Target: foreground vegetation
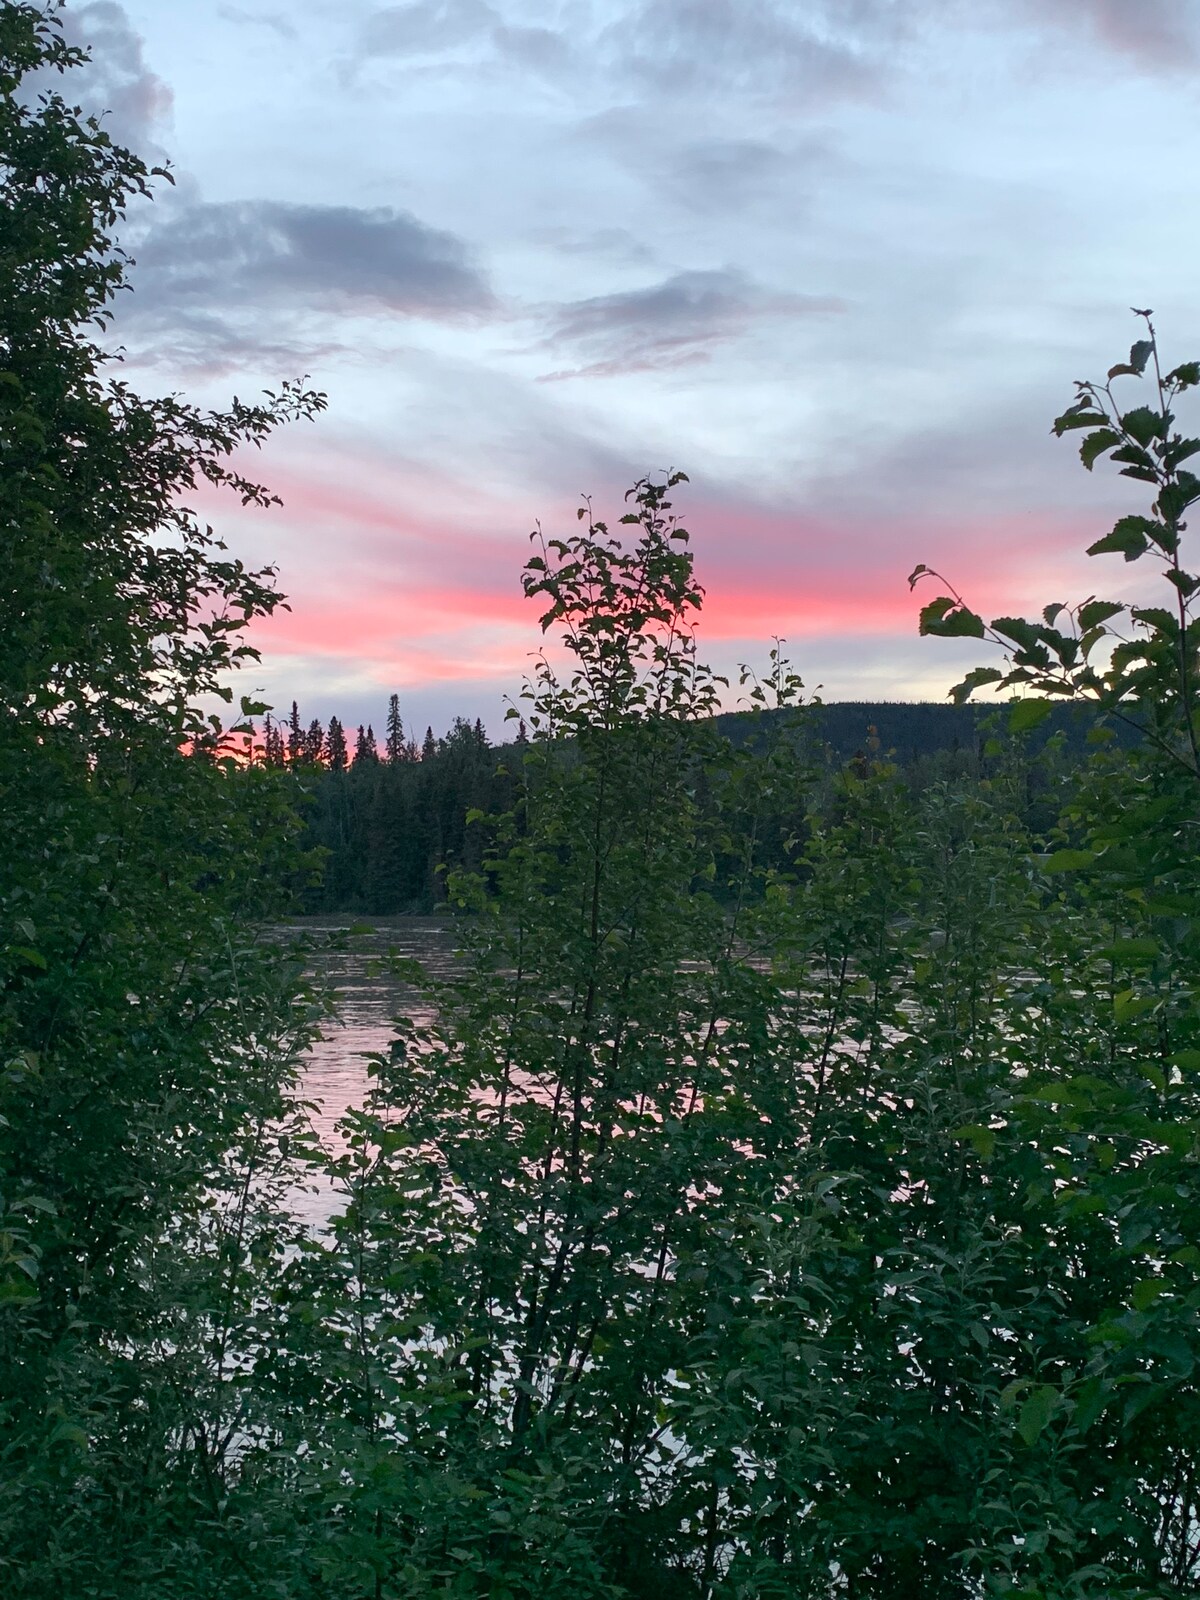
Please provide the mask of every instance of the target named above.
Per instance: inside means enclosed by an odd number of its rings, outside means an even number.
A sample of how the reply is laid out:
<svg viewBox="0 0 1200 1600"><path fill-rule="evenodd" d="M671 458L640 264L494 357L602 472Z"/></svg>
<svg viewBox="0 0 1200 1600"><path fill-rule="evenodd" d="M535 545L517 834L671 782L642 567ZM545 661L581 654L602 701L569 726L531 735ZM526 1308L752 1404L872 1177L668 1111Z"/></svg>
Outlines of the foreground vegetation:
<svg viewBox="0 0 1200 1600"><path fill-rule="evenodd" d="M1 439L0 783L8 846L0 873L0 1591L39 1600L396 1600L427 1596L647 1597L1184 1596L1200 1592L1197 1465L1200 1274L1197 628L1179 536L1199 488L1171 413L1200 366L1160 377L1151 333L1105 387L1084 389L1057 428L1085 428L1084 463L1110 453L1154 501L1092 548L1158 563L1167 604L1131 609L1105 600L987 624L951 591L924 608L924 631L997 640L1008 664L969 676L1022 690L987 768L914 785L871 750L819 782L805 751L800 686L784 659L743 687L763 714L756 738L729 739L692 630L702 599L667 484L639 483L617 528L592 520L536 551L524 581L573 663L564 681L543 665L523 703L528 731L505 814L479 817L479 871L449 874L467 955L428 1028L403 1022L337 1158L307 1141L293 1071L312 1013L293 960L254 937L278 884L301 873L292 774L223 757L223 730L194 709L238 659L243 625L276 602L269 575L246 572L180 504L202 478L263 499L228 463L232 448L322 404L299 389L218 416L136 397L110 377L88 330L124 277L110 232L149 174L55 96L28 105L22 75L73 59L38 7L0 4L0 435ZM1022 738L1053 698L1083 697L1142 734L1132 747L1098 741L1084 767L1045 766L1036 810ZM288 1214L288 1189L328 1167L343 1201L327 1233L307 1235ZM1150 401L1122 411L1111 387L1122 375Z"/></svg>

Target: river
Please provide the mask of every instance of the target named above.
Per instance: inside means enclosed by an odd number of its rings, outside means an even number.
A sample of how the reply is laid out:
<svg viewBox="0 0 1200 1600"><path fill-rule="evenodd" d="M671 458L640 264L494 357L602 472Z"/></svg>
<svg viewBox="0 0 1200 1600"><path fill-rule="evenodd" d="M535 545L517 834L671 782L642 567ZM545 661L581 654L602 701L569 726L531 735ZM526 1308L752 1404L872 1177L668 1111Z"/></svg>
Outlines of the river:
<svg viewBox="0 0 1200 1600"><path fill-rule="evenodd" d="M310 971L332 993L336 1010L304 1058L300 1082L300 1097L313 1106L311 1123L326 1148L337 1149L337 1124L346 1112L362 1104L368 1087L366 1055L387 1050L393 1034L392 1019L401 1013L418 1020L429 1020L429 1012L416 992L380 966L389 954L420 961L432 976L443 976L451 969L456 942L454 924L446 918L407 916L362 919L343 916L309 917L289 925L283 932L305 935L311 942ZM316 1190L298 1195L296 1208L301 1216L319 1226L332 1210L332 1188L324 1182Z"/></svg>

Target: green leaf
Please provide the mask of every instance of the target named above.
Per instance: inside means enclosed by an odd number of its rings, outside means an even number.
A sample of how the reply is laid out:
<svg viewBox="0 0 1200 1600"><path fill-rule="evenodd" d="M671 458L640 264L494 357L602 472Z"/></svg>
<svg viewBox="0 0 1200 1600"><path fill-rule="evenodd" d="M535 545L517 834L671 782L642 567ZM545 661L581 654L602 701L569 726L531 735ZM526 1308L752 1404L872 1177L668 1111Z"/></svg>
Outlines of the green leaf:
<svg viewBox="0 0 1200 1600"><path fill-rule="evenodd" d="M1103 958L1120 961L1134 959L1156 959L1161 953L1161 948L1157 940L1150 936L1133 936L1112 941L1098 952Z"/></svg>
<svg viewBox="0 0 1200 1600"><path fill-rule="evenodd" d="M1119 1022L1130 1020L1154 1008L1158 1003L1155 995L1139 995L1133 989L1127 988L1114 995L1113 1002L1114 1019Z"/></svg>
<svg viewBox="0 0 1200 1600"><path fill-rule="evenodd" d="M1027 1446L1032 1446L1044 1430L1057 1408L1060 1396L1059 1388L1049 1384L1040 1384L1031 1389L1021 1406L1016 1423L1017 1432Z"/></svg>
<svg viewBox="0 0 1200 1600"><path fill-rule="evenodd" d="M1170 418L1145 405L1123 414L1119 420L1125 432L1142 446L1147 447L1157 438L1166 436Z"/></svg>
<svg viewBox="0 0 1200 1600"><path fill-rule="evenodd" d="M954 1130L952 1137L970 1144L983 1161L990 1160L994 1153L996 1144L996 1131L982 1124L968 1124Z"/></svg>
<svg viewBox="0 0 1200 1600"><path fill-rule="evenodd" d="M1080 629L1087 630L1097 627L1125 610L1123 603L1097 600L1093 599L1085 603L1079 608L1078 617ZM1094 549L1088 553L1095 553Z"/></svg>
<svg viewBox="0 0 1200 1600"><path fill-rule="evenodd" d="M992 620L991 626L994 631L1026 648L1037 643L1039 639L1038 626L1024 618L1004 616Z"/></svg>
<svg viewBox="0 0 1200 1600"><path fill-rule="evenodd" d="M1164 485L1159 494L1157 504L1160 515L1169 522L1176 522L1186 509L1200 498L1200 482L1195 475L1181 468L1177 474L1177 482Z"/></svg>
<svg viewBox="0 0 1200 1600"><path fill-rule="evenodd" d="M1030 1388L1030 1380L1026 1378L1012 1380L1002 1389L998 1397L998 1402L1002 1411L1009 1411L1014 1409L1021 1397Z"/></svg>
<svg viewBox="0 0 1200 1600"><path fill-rule="evenodd" d="M1147 362L1153 353L1155 348L1153 340L1139 340L1132 345L1129 356L1129 364L1136 374L1140 375L1144 372Z"/></svg>
<svg viewBox="0 0 1200 1600"><path fill-rule="evenodd" d="M1176 385L1181 391L1200 384L1200 362L1193 361L1179 365L1166 375L1165 382Z"/></svg>
<svg viewBox="0 0 1200 1600"><path fill-rule="evenodd" d="M1110 1396L1104 1380L1097 1376L1090 1379L1080 1388L1072 1410L1071 1420L1075 1428L1082 1433L1087 1431L1097 1419L1107 1404Z"/></svg>
<svg viewBox="0 0 1200 1600"><path fill-rule="evenodd" d="M1160 1067L1153 1063L1143 1063L1141 1069L1143 1074L1161 1094L1165 1094L1167 1090L1167 1084L1165 1075Z"/></svg>
<svg viewBox="0 0 1200 1600"><path fill-rule="evenodd" d="M1148 1278L1140 1281L1134 1286L1130 1298L1134 1309L1140 1312L1147 1311L1166 1290L1167 1286L1161 1279Z"/></svg>
<svg viewBox="0 0 1200 1600"><path fill-rule="evenodd" d="M921 609L918 632L923 636L983 638L986 634L982 619L963 605L947 597L939 597Z"/></svg>
<svg viewBox="0 0 1200 1600"><path fill-rule="evenodd" d="M1089 850L1073 849L1061 849L1050 854L1041 862L1043 872L1054 874L1079 870L1093 865L1097 858L1095 852Z"/></svg>
<svg viewBox="0 0 1200 1600"><path fill-rule="evenodd" d="M1111 428L1103 428L1088 435L1081 444L1079 452L1081 461L1090 472L1099 456L1121 443L1122 436Z"/></svg>
<svg viewBox="0 0 1200 1600"><path fill-rule="evenodd" d="M1003 672L994 668L978 667L973 669L957 684L951 689L950 694L955 704L964 704L975 689L984 685L1000 682L1003 678Z"/></svg>
<svg viewBox="0 0 1200 1600"><path fill-rule="evenodd" d="M1179 630L1177 618L1164 608L1158 607L1133 607L1130 613L1132 619L1141 625L1153 631L1164 635L1172 641L1178 637Z"/></svg>
<svg viewBox="0 0 1200 1600"><path fill-rule="evenodd" d="M1109 534L1088 547L1087 554L1091 556L1107 553L1121 553L1127 562L1135 560L1146 552L1149 539L1159 543L1163 530L1161 524L1137 515L1127 515L1117 520Z"/></svg>
<svg viewBox="0 0 1200 1600"><path fill-rule="evenodd" d="M81 1448L86 1448L89 1442L87 1432L77 1424L69 1421L61 1421L52 1431L49 1437L51 1443L69 1443Z"/></svg>
<svg viewBox="0 0 1200 1600"><path fill-rule="evenodd" d="M1050 715L1051 703L1044 699L1030 698L1016 702L1010 709L1008 722L1009 732L1020 733L1028 731L1042 724Z"/></svg>
<svg viewBox="0 0 1200 1600"><path fill-rule="evenodd" d="M1182 462L1200 451L1200 438L1177 438L1170 443L1164 453L1163 458L1165 465L1170 469L1174 469Z"/></svg>
<svg viewBox="0 0 1200 1600"><path fill-rule="evenodd" d="M1051 431L1060 438L1064 432L1085 427L1104 426L1109 424L1110 420L1104 412L1097 409L1091 401L1081 401L1056 418Z"/></svg>
<svg viewBox="0 0 1200 1600"><path fill-rule="evenodd" d="M0 1282L0 1305L28 1304L39 1299L38 1291L28 1279L13 1279Z"/></svg>

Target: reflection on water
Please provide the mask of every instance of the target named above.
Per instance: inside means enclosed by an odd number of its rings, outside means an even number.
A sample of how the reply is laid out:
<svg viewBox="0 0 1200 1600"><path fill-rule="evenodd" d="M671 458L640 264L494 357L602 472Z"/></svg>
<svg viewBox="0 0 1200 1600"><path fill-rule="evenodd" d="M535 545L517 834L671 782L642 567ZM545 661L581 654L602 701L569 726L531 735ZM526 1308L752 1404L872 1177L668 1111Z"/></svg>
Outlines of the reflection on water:
<svg viewBox="0 0 1200 1600"><path fill-rule="evenodd" d="M362 1105L369 1086L365 1055L386 1051L393 1035L392 1019L401 1014L423 1022L431 1015L417 992L380 965L389 954L419 961L431 976L445 976L452 966L457 931L447 919L416 916L361 919L347 916L307 917L286 931L307 935L315 946L309 962L314 976L333 992L336 1010L305 1057L300 1083L300 1097L312 1105L311 1122L323 1145L333 1151L338 1147L336 1125L347 1111ZM327 1218L334 1202L329 1183L321 1184L317 1193L298 1196L297 1212L318 1225ZM369 924L370 932L349 932Z"/></svg>

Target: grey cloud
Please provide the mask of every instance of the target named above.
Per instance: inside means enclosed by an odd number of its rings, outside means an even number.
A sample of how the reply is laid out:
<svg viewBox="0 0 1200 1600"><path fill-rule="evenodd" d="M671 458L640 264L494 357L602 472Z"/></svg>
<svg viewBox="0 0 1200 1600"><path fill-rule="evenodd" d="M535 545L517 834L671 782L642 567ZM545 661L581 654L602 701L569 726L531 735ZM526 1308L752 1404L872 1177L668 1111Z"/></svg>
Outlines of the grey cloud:
<svg viewBox="0 0 1200 1600"><path fill-rule="evenodd" d="M134 367L149 367L213 378L244 378L249 365L275 373L293 374L327 367L335 358L346 358L346 346L323 336L327 330L315 326L312 318L289 317L286 324L259 318L249 321L194 307L141 315L131 295L119 301L113 326L124 360Z"/></svg>
<svg viewBox="0 0 1200 1600"><path fill-rule="evenodd" d="M708 360L712 346L741 336L756 322L767 317L833 313L845 308L836 298L769 292L736 270L683 271L649 287L569 303L558 308L543 348L573 350L584 360L582 366L545 375L549 378L609 375L674 367Z"/></svg>
<svg viewBox="0 0 1200 1600"><path fill-rule="evenodd" d="M270 201L247 201L212 204L200 202L179 206L149 232L136 250L140 294L146 301L175 307L200 302L270 305L281 298L323 309L343 310L358 305L405 315L452 319L483 313L493 305L489 289L457 236L427 227L411 215L386 208L367 210L344 206L304 205Z"/></svg>
<svg viewBox="0 0 1200 1600"><path fill-rule="evenodd" d="M863 47L858 30L841 27L836 5L796 5L787 0L645 0L634 15L611 25L605 42L629 71L660 88L693 91L700 89L758 95L802 92L807 103L872 90L878 75L878 62Z"/></svg>
<svg viewBox="0 0 1200 1600"><path fill-rule="evenodd" d="M128 146L144 158L158 162L164 155L153 136L169 114L173 97L167 85L149 69L145 61L143 42L121 6L112 0L94 0L90 4L66 7L61 13L64 37L70 44L88 49L91 59L65 77L53 72L36 74L25 83L36 90L52 89L80 105L87 114L100 118L113 140Z"/></svg>
<svg viewBox="0 0 1200 1600"><path fill-rule="evenodd" d="M949 32L1035 27L1039 33L1117 54L1145 70L1191 68L1200 57L1200 20L1179 0L870 0L668 0L631 0L599 6L560 0L550 25L535 0L410 0L373 10L361 27L354 59L430 57L477 72L481 61L503 62L541 76L569 93L582 72L590 86L626 98L652 93L656 105L706 95L709 106L730 100L773 101L810 114L833 101L886 96L896 79L920 72L928 50Z"/></svg>
<svg viewBox="0 0 1200 1600"><path fill-rule="evenodd" d="M787 159L779 149L760 140L746 139L707 139L685 146L672 161L669 175L679 189L689 196L717 197L722 205L760 192L777 178L787 166Z"/></svg>
<svg viewBox="0 0 1200 1600"><path fill-rule="evenodd" d="M873 92L885 71L893 67L896 42L919 30L923 18L891 0L719 0L637 0L599 5L561 0L547 26L545 5L529 0L410 0L373 10L359 30L356 61L384 57L452 57L466 47L474 47L470 66L477 67L479 52L538 73L570 89L575 73L586 72L588 84L604 83L627 94L633 83L660 98L687 95L703 89L725 98L732 92L757 96L801 92L808 106L839 97Z"/></svg>
<svg viewBox="0 0 1200 1600"><path fill-rule="evenodd" d="M566 71L571 59L571 50L564 35L549 28L502 25L493 29L492 38L499 53L513 62L545 75L552 75Z"/></svg>
<svg viewBox="0 0 1200 1600"><path fill-rule="evenodd" d="M403 59L423 57L447 58L469 46L482 47L485 56L552 79L566 76L573 53L564 34L551 28L510 19L484 0L416 0L409 4L389 6L370 15L360 33L357 55L359 61L389 57ZM474 65L479 52L478 47L471 58Z"/></svg>
<svg viewBox="0 0 1200 1600"><path fill-rule="evenodd" d="M538 229L531 236L534 240L569 256L582 256L618 262L623 265L652 263L654 259L654 253L645 240L625 227L603 227L590 229L574 228L560 225Z"/></svg>
<svg viewBox="0 0 1200 1600"><path fill-rule="evenodd" d="M501 22L497 13L482 0L416 0L416 3L390 6L374 12L366 21L361 38L361 50L364 55L384 54L402 56L442 52L486 33Z"/></svg>
<svg viewBox="0 0 1200 1600"><path fill-rule="evenodd" d="M224 19L244 25L265 27L285 40L294 41L300 36L294 24L283 12L275 11L251 10L232 4L223 4L218 7L218 14Z"/></svg>
<svg viewBox="0 0 1200 1600"><path fill-rule="evenodd" d="M631 174L651 186L657 198L701 216L719 212L723 217L763 204L779 206L785 196L788 214L795 218L798 203L805 204L814 186L824 181L841 159L824 138L789 135L785 143L776 144L759 137L723 134L718 128L702 137L688 137L689 128L663 122L657 113L642 107L620 107L586 120L578 129L578 137L611 155Z"/></svg>

